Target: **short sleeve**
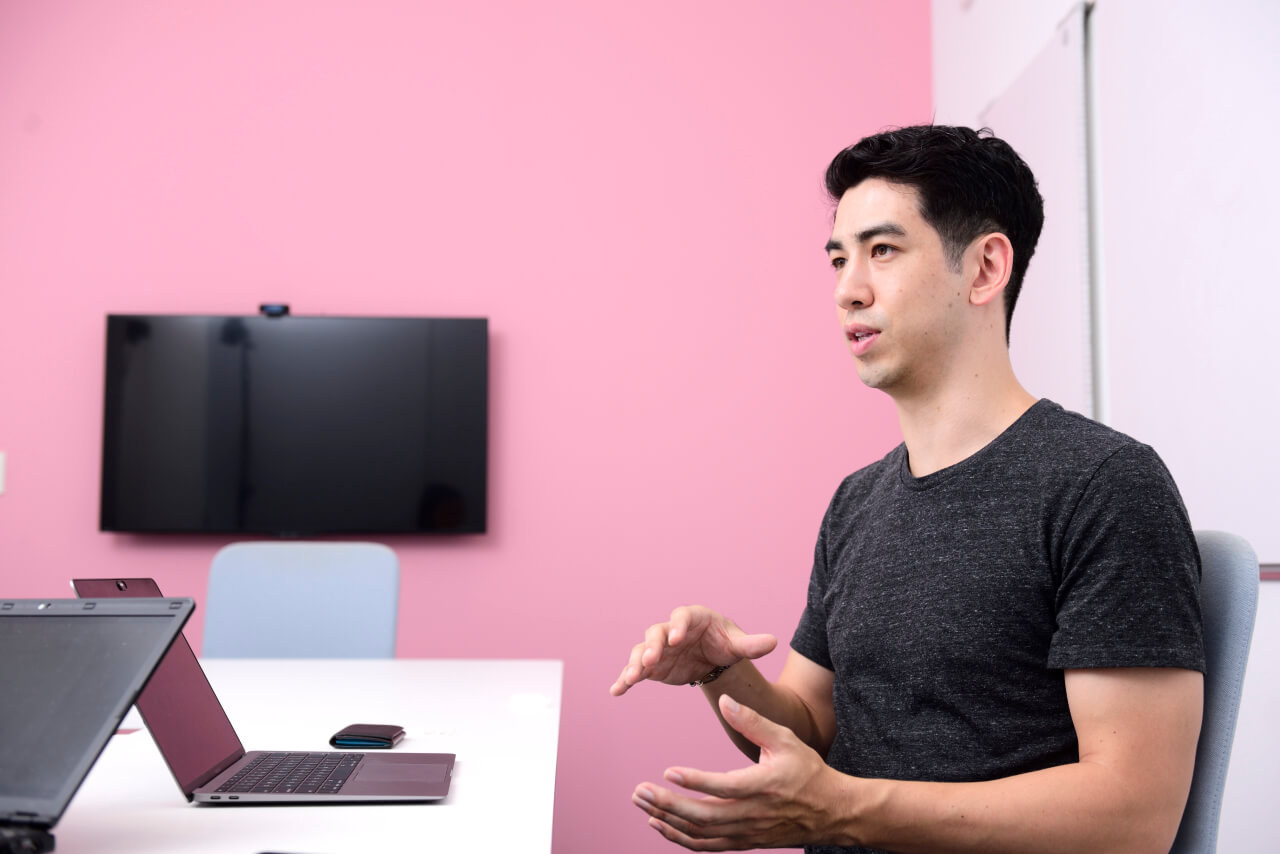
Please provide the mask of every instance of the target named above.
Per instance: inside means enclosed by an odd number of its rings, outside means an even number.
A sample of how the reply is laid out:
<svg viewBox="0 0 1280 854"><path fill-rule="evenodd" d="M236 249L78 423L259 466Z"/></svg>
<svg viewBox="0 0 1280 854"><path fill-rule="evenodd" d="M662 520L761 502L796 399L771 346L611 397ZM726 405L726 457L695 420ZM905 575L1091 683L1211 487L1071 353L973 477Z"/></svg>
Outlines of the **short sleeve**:
<svg viewBox="0 0 1280 854"><path fill-rule="evenodd" d="M828 644L825 598L827 577L826 534L830 510L824 520L814 551L814 562L809 582L806 605L791 642L791 647L806 658L828 669L834 669Z"/></svg>
<svg viewBox="0 0 1280 854"><path fill-rule="evenodd" d="M1049 650L1048 666L1060 669L1111 667L1174 667L1205 671L1199 594L1200 562L1194 535L1177 488L1162 461L1150 447L1133 442L1120 447L1097 467L1068 518L1060 556L1061 575L1056 596L1057 623Z"/></svg>

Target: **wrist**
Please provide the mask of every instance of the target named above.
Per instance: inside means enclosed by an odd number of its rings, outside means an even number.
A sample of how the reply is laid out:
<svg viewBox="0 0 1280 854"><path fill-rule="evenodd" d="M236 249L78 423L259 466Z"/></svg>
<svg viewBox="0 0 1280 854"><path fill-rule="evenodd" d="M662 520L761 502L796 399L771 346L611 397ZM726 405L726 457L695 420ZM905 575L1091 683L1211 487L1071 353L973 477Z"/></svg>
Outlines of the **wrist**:
<svg viewBox="0 0 1280 854"><path fill-rule="evenodd" d="M866 828L869 809L880 793L875 792L877 780L860 778L845 774L827 766L828 785L824 787L824 807L826 832L822 834L822 841L827 844L856 847L868 845Z"/></svg>
<svg viewBox="0 0 1280 854"><path fill-rule="evenodd" d="M705 686L719 679L722 674L739 662L730 663L732 664L716 666L705 675L687 684L693 687L700 687Z"/></svg>

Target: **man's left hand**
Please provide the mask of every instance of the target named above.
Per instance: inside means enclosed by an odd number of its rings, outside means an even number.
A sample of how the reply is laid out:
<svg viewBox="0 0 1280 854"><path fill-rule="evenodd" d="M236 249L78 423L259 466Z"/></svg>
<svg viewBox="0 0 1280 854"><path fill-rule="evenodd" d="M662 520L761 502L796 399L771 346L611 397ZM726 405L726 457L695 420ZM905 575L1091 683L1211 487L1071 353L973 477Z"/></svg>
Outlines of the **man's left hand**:
<svg viewBox="0 0 1280 854"><path fill-rule="evenodd" d="M843 813L850 808L848 785L854 781L830 768L813 749L804 744L794 733L724 695L720 699L720 710L726 722L761 749L758 764L720 774L679 767L669 768L664 774L666 781L707 796L694 799L646 782L636 788L632 801L650 816L650 824L667 839L692 850L713 851L795 846L818 842L852 843L837 830Z"/></svg>

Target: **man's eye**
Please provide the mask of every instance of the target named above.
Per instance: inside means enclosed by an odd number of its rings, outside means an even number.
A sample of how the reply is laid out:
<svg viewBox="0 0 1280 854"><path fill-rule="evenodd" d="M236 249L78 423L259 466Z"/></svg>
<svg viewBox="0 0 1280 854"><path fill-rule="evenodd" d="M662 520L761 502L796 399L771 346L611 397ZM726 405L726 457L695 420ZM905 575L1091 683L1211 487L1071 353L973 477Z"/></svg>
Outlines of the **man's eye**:
<svg viewBox="0 0 1280 854"><path fill-rule="evenodd" d="M835 270L841 270L845 264L846 259L841 257L836 257L831 259L830 263Z"/></svg>
<svg viewBox="0 0 1280 854"><path fill-rule="evenodd" d="M877 244L872 249L870 254L874 257L884 257L894 251L894 248L885 244Z"/></svg>

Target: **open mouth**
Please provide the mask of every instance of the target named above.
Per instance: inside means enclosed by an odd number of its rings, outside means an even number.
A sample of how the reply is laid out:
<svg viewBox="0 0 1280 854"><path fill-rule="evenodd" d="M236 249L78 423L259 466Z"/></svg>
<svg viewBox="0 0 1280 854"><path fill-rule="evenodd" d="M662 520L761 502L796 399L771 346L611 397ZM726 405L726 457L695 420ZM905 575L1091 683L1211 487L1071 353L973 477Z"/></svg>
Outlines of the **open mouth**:
<svg viewBox="0 0 1280 854"><path fill-rule="evenodd" d="M844 331L853 355L860 356L866 352L873 344L880 334L880 330L860 325L851 325L845 327Z"/></svg>

